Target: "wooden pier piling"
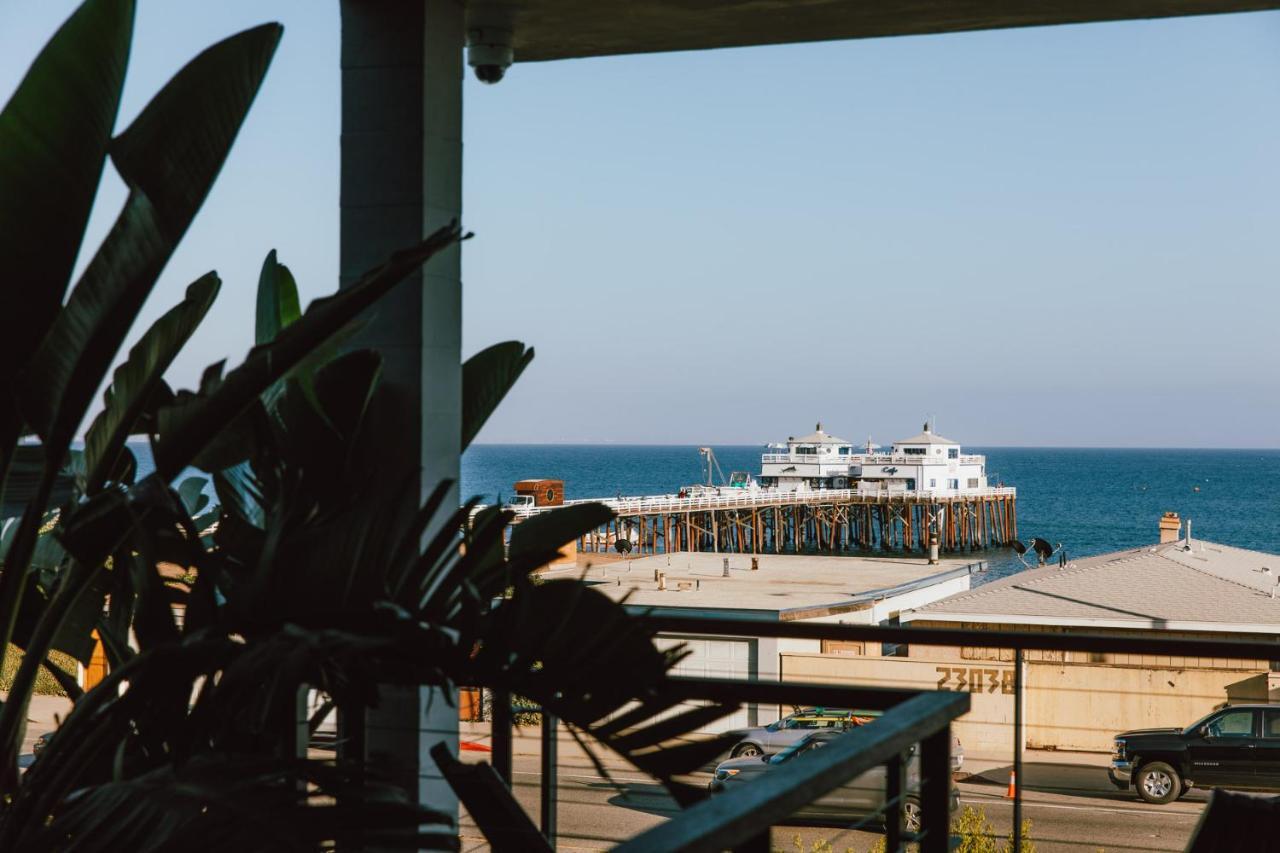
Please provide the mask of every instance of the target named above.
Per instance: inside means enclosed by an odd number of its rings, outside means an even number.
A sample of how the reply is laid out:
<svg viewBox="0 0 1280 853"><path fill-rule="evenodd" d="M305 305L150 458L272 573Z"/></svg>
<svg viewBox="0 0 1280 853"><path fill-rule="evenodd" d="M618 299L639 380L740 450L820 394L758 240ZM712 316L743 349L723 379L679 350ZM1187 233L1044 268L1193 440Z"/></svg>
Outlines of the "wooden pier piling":
<svg viewBox="0 0 1280 853"><path fill-rule="evenodd" d="M681 498L666 496L601 500L618 514L612 522L578 539L580 552L610 552L619 538L629 539L638 553L670 553L680 551L704 551L734 553L834 553L881 550L927 553L930 534L937 535L940 551L953 553L1007 545L1017 536L1016 489L1003 487L946 495L929 492L896 492L848 490L794 492L726 490L721 494ZM518 508L514 524L547 508Z"/></svg>

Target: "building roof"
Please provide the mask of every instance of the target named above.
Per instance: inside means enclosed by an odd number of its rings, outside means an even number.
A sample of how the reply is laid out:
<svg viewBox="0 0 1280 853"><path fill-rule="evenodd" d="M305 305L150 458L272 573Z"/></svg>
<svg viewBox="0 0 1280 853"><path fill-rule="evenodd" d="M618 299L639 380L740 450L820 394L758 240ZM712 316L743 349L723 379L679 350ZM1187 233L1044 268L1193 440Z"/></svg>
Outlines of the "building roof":
<svg viewBox="0 0 1280 853"><path fill-rule="evenodd" d="M806 436L800 437L789 437L788 443L794 444L850 445L847 440L830 435L823 431L821 421L816 424L816 431Z"/></svg>
<svg viewBox="0 0 1280 853"><path fill-rule="evenodd" d="M896 445L936 444L949 445L958 445L959 442L943 437L932 432L928 424L925 424L922 432L910 438L899 440L894 444Z"/></svg>
<svg viewBox="0 0 1280 853"><path fill-rule="evenodd" d="M1004 624L1152 628L1256 633L1280 628L1280 593L1275 584L1280 575L1280 556L1194 539L1128 550L1072 561L1064 569L1054 566L1027 570L905 613L902 621L930 620Z"/></svg>
<svg viewBox="0 0 1280 853"><path fill-rule="evenodd" d="M752 555L683 552L670 555L662 554L590 565L584 579L617 600L625 599L628 605L659 609L732 611L737 617L783 620L811 618L870 608L876 601L969 574L971 561L963 559L944 559L940 565L928 565L927 560L907 557L852 557L758 554L758 570L750 570ZM666 590L659 590L654 571L665 572ZM730 578L723 577L723 560L729 558Z"/></svg>

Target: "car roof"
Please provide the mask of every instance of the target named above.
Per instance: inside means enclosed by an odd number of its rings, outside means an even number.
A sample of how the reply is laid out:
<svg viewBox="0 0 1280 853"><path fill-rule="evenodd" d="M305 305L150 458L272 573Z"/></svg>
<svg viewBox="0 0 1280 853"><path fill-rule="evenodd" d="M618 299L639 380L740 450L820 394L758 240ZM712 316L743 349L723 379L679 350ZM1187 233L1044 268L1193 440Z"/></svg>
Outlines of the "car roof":
<svg viewBox="0 0 1280 853"><path fill-rule="evenodd" d="M846 708L819 706L803 707L794 712L791 716L799 716L825 714L834 714L864 716L878 716L884 713L882 711L874 710Z"/></svg>

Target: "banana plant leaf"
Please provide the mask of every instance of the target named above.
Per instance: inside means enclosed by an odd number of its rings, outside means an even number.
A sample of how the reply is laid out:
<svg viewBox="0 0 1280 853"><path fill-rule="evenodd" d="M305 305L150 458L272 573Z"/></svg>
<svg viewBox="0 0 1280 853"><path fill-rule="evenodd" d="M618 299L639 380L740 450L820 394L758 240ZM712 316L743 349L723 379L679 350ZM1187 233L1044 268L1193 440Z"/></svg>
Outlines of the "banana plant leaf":
<svg viewBox="0 0 1280 853"><path fill-rule="evenodd" d="M395 253L389 261L362 277L355 284L331 296L314 301L299 320L282 330L271 343L255 347L240 366L222 378L212 381L198 394L178 394L173 404L159 413L159 432L152 442L157 475L167 482L195 460L225 426L239 417L260 395L347 326L361 313L436 253L463 238L455 222L436 231L418 246Z"/></svg>
<svg viewBox="0 0 1280 853"><path fill-rule="evenodd" d="M460 452L465 451L534 357L534 350L517 341L508 341L491 346L475 354L462 365L462 423Z"/></svg>
<svg viewBox="0 0 1280 853"><path fill-rule="evenodd" d="M100 488L111 475L130 435L138 431L143 414L161 387L164 373L207 314L220 289L220 281L215 273L208 273L188 287L185 298L156 321L131 350L125 363L116 369L111 385L105 393L105 407L95 419L86 434L85 447L87 473L85 490L90 493Z"/></svg>
<svg viewBox="0 0 1280 853"><path fill-rule="evenodd" d="M110 144L112 161L131 190L123 210L19 381L23 416L54 447L70 438L154 283L199 209L218 174L263 79L283 29L277 25L265 25L228 38L201 53L168 82L127 130Z"/></svg>
<svg viewBox="0 0 1280 853"><path fill-rule="evenodd" d="M0 506L0 519L20 518L28 504L38 492L45 465L45 453L42 445L23 444L14 448L13 460L5 486L3 502ZM64 503L72 496L75 486L75 473L64 465L57 475L51 495L51 503L56 506ZM6 551L0 550L0 560Z"/></svg>
<svg viewBox="0 0 1280 853"><path fill-rule="evenodd" d="M259 278L255 319L255 344L260 345L269 343L275 339L281 330L287 327L301 316L300 304L295 280L288 267L278 262L276 250L272 249L264 261Z"/></svg>
<svg viewBox="0 0 1280 853"><path fill-rule="evenodd" d="M205 490L209 481L201 477L193 476L187 478L180 483L177 489L177 493L186 512L194 518L208 505L210 499Z"/></svg>
<svg viewBox="0 0 1280 853"><path fill-rule="evenodd" d="M534 515L514 526L511 534L510 554L513 559L525 553L553 551L574 540L585 533L598 528L614 518L614 513L606 505L595 503L586 503L567 506Z"/></svg>
<svg viewBox="0 0 1280 853"><path fill-rule="evenodd" d="M0 232L0 391L0 400L12 395L16 377L58 313L76 258L103 169L107 147L116 118L128 59L134 14L133 0L90 0L79 7L41 51L0 116ZM0 405L0 484L3 480L8 452L22 425L13 408Z"/></svg>

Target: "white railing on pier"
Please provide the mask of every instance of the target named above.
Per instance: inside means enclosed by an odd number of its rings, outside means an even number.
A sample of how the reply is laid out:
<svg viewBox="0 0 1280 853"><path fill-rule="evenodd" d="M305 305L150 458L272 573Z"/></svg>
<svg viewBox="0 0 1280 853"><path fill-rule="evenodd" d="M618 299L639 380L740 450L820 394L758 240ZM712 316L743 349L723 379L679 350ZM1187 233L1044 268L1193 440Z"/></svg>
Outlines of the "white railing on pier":
<svg viewBox="0 0 1280 853"><path fill-rule="evenodd" d="M828 454L823 455L778 453L776 454L762 454L762 464L794 464L811 463L832 464L847 463L852 465L861 464L925 464L936 465L944 462L958 462L962 464L984 464L985 456L971 454L961 455L955 458L920 455L892 454L850 454L846 455Z"/></svg>
<svg viewBox="0 0 1280 853"><path fill-rule="evenodd" d="M859 499L900 500L908 498L921 501L992 497L1016 497L1016 487L994 487L971 489L945 489L917 490L874 488L864 484L857 489L803 490L787 491L775 489L738 489L723 487L718 494L701 493L684 497L677 495L664 495L566 500L565 504L601 503L611 508L618 516L676 513L704 510L717 510L802 504L826 504ZM518 518L527 518L557 507L508 506Z"/></svg>

